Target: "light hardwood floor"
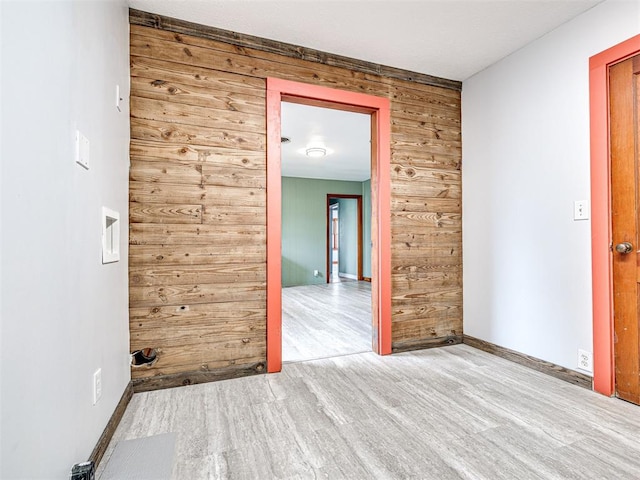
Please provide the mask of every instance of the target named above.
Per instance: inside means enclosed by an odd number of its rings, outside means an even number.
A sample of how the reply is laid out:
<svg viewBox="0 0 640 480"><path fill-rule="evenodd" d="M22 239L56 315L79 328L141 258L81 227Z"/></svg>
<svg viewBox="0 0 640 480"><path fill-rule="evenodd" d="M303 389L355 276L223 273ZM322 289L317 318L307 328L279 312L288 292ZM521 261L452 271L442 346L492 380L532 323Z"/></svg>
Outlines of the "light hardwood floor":
<svg viewBox="0 0 640 480"><path fill-rule="evenodd" d="M257 376L146 393L135 394L102 462L106 462L117 441L170 432L178 434L173 479L313 479L317 478L350 479L640 479L640 407L615 399L606 397L462 344L383 357L368 353L284 365L282 373Z"/></svg>
<svg viewBox="0 0 640 480"><path fill-rule="evenodd" d="M291 362L323 358L368 351L372 350L371 306L371 284L367 282L347 281L339 283L323 284L282 288L282 338L283 362Z"/></svg>

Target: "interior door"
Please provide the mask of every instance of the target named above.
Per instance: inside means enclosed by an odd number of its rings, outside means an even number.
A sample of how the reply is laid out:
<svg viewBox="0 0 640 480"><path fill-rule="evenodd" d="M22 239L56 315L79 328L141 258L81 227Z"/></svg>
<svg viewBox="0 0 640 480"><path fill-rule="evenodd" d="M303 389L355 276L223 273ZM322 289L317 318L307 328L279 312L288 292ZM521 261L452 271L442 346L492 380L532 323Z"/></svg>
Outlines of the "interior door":
<svg viewBox="0 0 640 480"><path fill-rule="evenodd" d="M639 191L638 134L638 122L640 94L640 55L609 67L609 78L611 167L613 283L614 299L614 351L616 396L640 405L639 310L640 303L638 283L640 279L639 261L640 243L638 233L638 201Z"/></svg>

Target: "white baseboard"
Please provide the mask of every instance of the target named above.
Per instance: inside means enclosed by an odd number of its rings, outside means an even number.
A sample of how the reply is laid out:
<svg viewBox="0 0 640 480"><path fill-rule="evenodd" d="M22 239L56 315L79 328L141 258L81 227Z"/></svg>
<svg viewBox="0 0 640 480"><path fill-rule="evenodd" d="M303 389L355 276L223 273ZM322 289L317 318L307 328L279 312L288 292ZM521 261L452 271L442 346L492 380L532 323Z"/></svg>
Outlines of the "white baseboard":
<svg viewBox="0 0 640 480"><path fill-rule="evenodd" d="M340 272L339 273L339 277L347 278L350 279L357 280L357 275Z"/></svg>

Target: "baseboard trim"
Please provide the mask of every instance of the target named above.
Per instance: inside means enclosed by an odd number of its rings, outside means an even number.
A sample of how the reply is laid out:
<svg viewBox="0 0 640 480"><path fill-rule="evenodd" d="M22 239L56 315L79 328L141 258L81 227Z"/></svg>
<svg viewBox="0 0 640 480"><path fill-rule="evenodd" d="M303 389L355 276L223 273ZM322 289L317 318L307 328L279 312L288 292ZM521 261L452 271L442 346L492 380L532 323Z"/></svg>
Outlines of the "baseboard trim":
<svg viewBox="0 0 640 480"><path fill-rule="evenodd" d="M218 381L266 373L266 364L263 362L230 367L208 371L198 371L148 377L136 379L132 380L133 389L134 393L164 389Z"/></svg>
<svg viewBox="0 0 640 480"><path fill-rule="evenodd" d="M345 278L354 280L358 280L358 279L357 275L348 273L341 272L340 271L338 276L341 278Z"/></svg>
<svg viewBox="0 0 640 480"><path fill-rule="evenodd" d="M103 432L89 457L89 461L93 461L95 466L97 467L102 459L105 452L124 414L133 394L132 382L129 382L126 387L116 407Z"/></svg>
<svg viewBox="0 0 640 480"><path fill-rule="evenodd" d="M451 335L449 336L432 338L411 340L399 342L392 342L392 353L399 353L409 351L440 347L445 346L459 344L463 342L462 335Z"/></svg>
<svg viewBox="0 0 640 480"><path fill-rule="evenodd" d="M473 337L464 334L463 339L463 343L473 347L530 368L581 387L592 390L592 377L540 359Z"/></svg>

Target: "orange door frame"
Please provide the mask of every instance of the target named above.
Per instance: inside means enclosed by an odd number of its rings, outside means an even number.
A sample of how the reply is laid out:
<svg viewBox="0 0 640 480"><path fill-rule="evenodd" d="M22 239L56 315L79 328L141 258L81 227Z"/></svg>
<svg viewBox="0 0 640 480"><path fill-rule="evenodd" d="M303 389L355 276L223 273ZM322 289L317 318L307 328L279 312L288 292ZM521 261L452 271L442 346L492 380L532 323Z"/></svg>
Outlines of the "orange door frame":
<svg viewBox="0 0 640 480"><path fill-rule="evenodd" d="M610 248L612 239L611 232L611 210L609 128L609 106L608 69L612 65L640 53L640 34L600 53L590 58L590 137L591 159L591 201L592 261L594 369L593 386L595 391L610 396L614 394L615 373L614 353L612 255Z"/></svg>
<svg viewBox="0 0 640 480"><path fill-rule="evenodd" d="M373 350L382 355L391 354L391 249L390 206L390 101L385 98L274 78L267 78L266 106L267 114L267 353L267 372L280 372L282 364L281 238L281 101L286 101L370 114L372 118L372 188L377 193L373 207L377 210L372 222L372 240L377 243L377 257L372 259L372 270L377 276L377 282L372 284L374 336Z"/></svg>

